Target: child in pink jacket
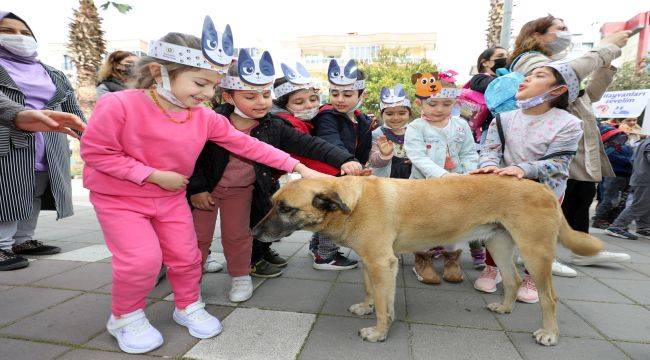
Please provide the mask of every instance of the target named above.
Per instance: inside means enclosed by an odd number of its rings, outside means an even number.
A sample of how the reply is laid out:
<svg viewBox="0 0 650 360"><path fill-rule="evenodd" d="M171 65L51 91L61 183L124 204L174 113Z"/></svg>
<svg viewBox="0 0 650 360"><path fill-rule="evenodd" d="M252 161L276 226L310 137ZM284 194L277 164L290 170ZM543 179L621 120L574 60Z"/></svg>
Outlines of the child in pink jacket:
<svg viewBox="0 0 650 360"><path fill-rule="evenodd" d="M207 49L201 50L201 40L193 36L176 33L171 33L150 44L149 56L142 59L138 65L136 89L107 94L98 101L81 142L81 154L84 161L84 186L90 190L90 200L93 204L107 244L113 256L112 314L107 325L108 331L116 338L121 349L129 353L145 353L163 344L162 336L148 321L143 310L146 304L145 297L153 288L162 262L167 268L167 274L174 293L175 308L172 319L188 328L191 335L207 339L221 332L220 321L206 312L200 298L201 260L189 206L186 199L185 188L198 156L206 141L211 141L242 157L288 172L297 171L308 177L319 175L288 155L233 128L227 119L201 104L211 98L220 79L220 73L230 61ZM225 34L210 33L222 40L230 35L228 27Z"/></svg>

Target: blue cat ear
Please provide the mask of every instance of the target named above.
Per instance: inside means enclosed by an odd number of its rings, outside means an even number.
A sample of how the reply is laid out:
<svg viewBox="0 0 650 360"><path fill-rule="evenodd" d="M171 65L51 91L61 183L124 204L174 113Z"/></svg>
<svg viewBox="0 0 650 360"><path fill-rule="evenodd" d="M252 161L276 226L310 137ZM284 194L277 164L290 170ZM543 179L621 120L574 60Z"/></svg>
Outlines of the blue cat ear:
<svg viewBox="0 0 650 360"><path fill-rule="evenodd" d="M284 63L281 63L281 68L285 78L290 81L292 79L296 78L296 74L289 66Z"/></svg>
<svg viewBox="0 0 650 360"><path fill-rule="evenodd" d="M259 63L260 72L267 76L273 76L275 75L275 71L273 61L271 56L269 52L265 50L261 57Z"/></svg>
<svg viewBox="0 0 650 360"><path fill-rule="evenodd" d="M331 59L329 64L328 67L328 77L332 72L334 70L339 70L339 66L337 61L335 60L337 59Z"/></svg>
<svg viewBox="0 0 650 360"><path fill-rule="evenodd" d="M202 46L210 50L214 50L218 45L218 35L214 26L214 24L210 16L205 16L202 31Z"/></svg>
<svg viewBox="0 0 650 360"><path fill-rule="evenodd" d="M394 88L394 92L397 97L406 97L406 93L404 89L402 84L397 84Z"/></svg>
<svg viewBox="0 0 650 360"><path fill-rule="evenodd" d="M252 58L249 53L246 49L240 49L238 58L238 62L241 63L247 60L252 60Z"/></svg>
<svg viewBox="0 0 650 360"><path fill-rule="evenodd" d="M381 91L380 92L380 98L382 102L385 102L386 99L390 98L390 90L386 87L382 87Z"/></svg>
<svg viewBox="0 0 650 360"><path fill-rule="evenodd" d="M307 78L311 77L310 73L307 70L301 63L297 62L296 63L296 69L299 74L303 77Z"/></svg>
<svg viewBox="0 0 650 360"><path fill-rule="evenodd" d="M350 79L357 79L358 74L356 61L354 59L350 59L352 60L349 60L345 67L344 72L345 77L349 78Z"/></svg>
<svg viewBox="0 0 650 360"><path fill-rule="evenodd" d="M249 73L245 70L244 72L244 67L249 67L254 70L254 63L249 53L246 49L240 49L239 52L238 61L237 63L238 71L240 78L244 79L245 74Z"/></svg>
<svg viewBox="0 0 650 360"><path fill-rule="evenodd" d="M224 32L222 36L222 46L225 53L229 56L233 56L234 54L234 42L232 33L231 28L229 24L227 24L225 28Z"/></svg>

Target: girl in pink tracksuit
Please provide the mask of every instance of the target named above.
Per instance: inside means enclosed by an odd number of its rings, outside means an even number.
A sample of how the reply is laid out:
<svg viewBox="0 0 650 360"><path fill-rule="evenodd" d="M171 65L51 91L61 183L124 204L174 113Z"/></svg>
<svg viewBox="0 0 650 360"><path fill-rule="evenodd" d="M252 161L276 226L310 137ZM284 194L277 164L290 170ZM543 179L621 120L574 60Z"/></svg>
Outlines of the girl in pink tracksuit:
<svg viewBox="0 0 650 360"><path fill-rule="evenodd" d="M137 353L151 351L162 344L162 336L147 320L143 310L146 304L145 297L154 287L161 263L168 267L167 275L173 289L176 308L173 317L176 322L188 328L191 335L201 338L215 336L222 330L219 320L208 314L200 300L201 257L185 192L187 180L206 141L215 142L234 154L288 172L297 171L308 177L319 175L288 155L233 128L227 119L200 104L213 96L221 75L212 68L184 65L164 57L158 58L150 52L150 56L141 60L138 71L138 88L105 95L98 101L81 142L81 154L84 161L84 186L90 190L90 200L93 204L107 244L113 256L112 314L107 327L124 352ZM201 54L199 39L189 35L170 33L159 41L164 46L177 45L197 56Z"/></svg>

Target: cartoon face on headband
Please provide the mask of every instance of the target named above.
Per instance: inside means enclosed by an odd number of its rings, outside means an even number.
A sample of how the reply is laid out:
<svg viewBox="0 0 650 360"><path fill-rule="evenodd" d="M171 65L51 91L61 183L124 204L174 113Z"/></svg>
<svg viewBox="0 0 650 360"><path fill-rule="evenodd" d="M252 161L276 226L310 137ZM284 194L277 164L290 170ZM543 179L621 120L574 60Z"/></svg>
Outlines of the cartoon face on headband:
<svg viewBox="0 0 650 360"><path fill-rule="evenodd" d="M437 95L442 89L442 84L438 77L438 72L428 72L426 73L418 73L412 74L411 79L412 84L414 84L416 88L415 95L420 98L426 98Z"/></svg>
<svg viewBox="0 0 650 360"><path fill-rule="evenodd" d="M406 92L401 84L398 84L392 88L383 87L381 90L380 95L381 102L387 104L391 104L399 102L406 98Z"/></svg>
<svg viewBox="0 0 650 360"><path fill-rule="evenodd" d="M213 21L209 16L205 16L203 25L201 43L202 41L202 50L205 57L211 62L219 66L228 66L234 57L234 51L233 38L230 26L226 25L224 32L220 33L216 31Z"/></svg>
<svg viewBox="0 0 650 360"><path fill-rule="evenodd" d="M303 65L296 61L296 66L295 70L290 67L284 63L281 64L282 71L286 80L292 83L301 85L311 83L312 81L311 77L309 73Z"/></svg>
<svg viewBox="0 0 650 360"><path fill-rule="evenodd" d="M239 54L238 67L239 77L245 82L251 85L264 85L273 82L275 73L273 62L269 52L265 50L260 58L252 58L246 49L241 49Z"/></svg>
<svg viewBox="0 0 650 360"><path fill-rule="evenodd" d="M332 59L329 64L328 71L328 78L330 82L336 85L349 85L353 84L357 81L358 71L357 65L354 59L349 60L347 64L342 68L340 63L336 59Z"/></svg>

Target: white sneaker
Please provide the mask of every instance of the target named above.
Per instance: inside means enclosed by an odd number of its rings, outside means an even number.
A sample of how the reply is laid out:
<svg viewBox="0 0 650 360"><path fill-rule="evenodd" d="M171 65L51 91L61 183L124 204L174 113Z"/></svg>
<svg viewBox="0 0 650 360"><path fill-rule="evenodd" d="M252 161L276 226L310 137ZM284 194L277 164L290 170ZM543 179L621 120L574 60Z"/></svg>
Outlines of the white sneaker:
<svg viewBox="0 0 650 360"><path fill-rule="evenodd" d="M229 298L231 302L242 302L250 299L253 293L253 287L252 280L250 276L240 276L238 277L233 277L231 283L231 288L229 294Z"/></svg>
<svg viewBox="0 0 650 360"><path fill-rule="evenodd" d="M163 338L160 332L150 324L143 310L139 309L131 313L124 315L119 318L115 318L115 316L111 315L106 326L109 333L116 338L120 349L126 353L135 354L145 353L154 350L163 344Z"/></svg>
<svg viewBox="0 0 650 360"><path fill-rule="evenodd" d="M208 256L204 265L204 271L209 273L213 273L221 271L223 269L223 265L218 261L214 253L210 252Z"/></svg>
<svg viewBox="0 0 650 360"><path fill-rule="evenodd" d="M205 304L199 301L198 301L181 310L175 308L173 315L174 321L180 325L187 327L191 335L197 338L204 339L210 338L219 334L222 330L222 326L219 319L211 315L204 309Z"/></svg>
<svg viewBox="0 0 650 360"><path fill-rule="evenodd" d="M577 272L573 269L561 263L556 259L555 258L552 264L552 274L557 276L566 277L575 277L577 276Z"/></svg>
<svg viewBox="0 0 650 360"><path fill-rule="evenodd" d="M626 262L630 260L631 256L625 253L616 253L605 251L600 251L599 253L593 256L580 256L572 253L570 262L575 265L587 266L605 263L617 263Z"/></svg>

